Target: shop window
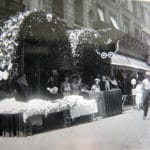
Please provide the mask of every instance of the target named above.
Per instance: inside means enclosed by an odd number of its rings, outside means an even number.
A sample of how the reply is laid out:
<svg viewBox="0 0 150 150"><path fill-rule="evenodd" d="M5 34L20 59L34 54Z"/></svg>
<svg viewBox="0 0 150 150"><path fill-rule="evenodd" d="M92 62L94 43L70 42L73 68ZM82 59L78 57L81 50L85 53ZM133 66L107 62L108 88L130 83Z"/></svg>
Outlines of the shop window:
<svg viewBox="0 0 150 150"><path fill-rule="evenodd" d="M83 24L83 0L76 0L74 1L75 5L74 4L75 7L75 23L82 26Z"/></svg>
<svg viewBox="0 0 150 150"><path fill-rule="evenodd" d="M63 18L64 14L63 4L63 0L52 0L52 12L58 16L62 18Z"/></svg>

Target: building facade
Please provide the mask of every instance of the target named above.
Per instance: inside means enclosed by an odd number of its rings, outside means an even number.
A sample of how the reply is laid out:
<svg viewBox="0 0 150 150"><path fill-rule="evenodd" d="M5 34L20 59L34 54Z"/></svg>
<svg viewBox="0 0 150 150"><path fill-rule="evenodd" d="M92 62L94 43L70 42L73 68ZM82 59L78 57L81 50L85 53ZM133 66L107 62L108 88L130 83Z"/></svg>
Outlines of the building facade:
<svg viewBox="0 0 150 150"><path fill-rule="evenodd" d="M11 15L21 11L28 10L35 10L33 9L44 10L54 14L64 19L67 24L69 29L80 28L84 27L89 28L94 28L95 30L112 27L113 29L114 38L120 40L119 50L118 53L140 60L150 63L149 40L150 42L150 25L149 27L150 21L150 4L147 2L143 2L140 0L1 0L0 7L0 19L2 23L5 18Z"/></svg>
<svg viewBox="0 0 150 150"><path fill-rule="evenodd" d="M150 20L149 16L150 12L150 4L139 0L31 0L24 0L25 9L28 10L35 10L33 9L44 10L53 13L64 19L67 23L69 29L86 27L89 28L101 29L109 25L114 28L114 33L116 38L121 39L121 43L119 53L144 61L149 62L149 57L147 57L149 49L150 31ZM97 24L96 26L95 28L95 24Z"/></svg>
<svg viewBox="0 0 150 150"><path fill-rule="evenodd" d="M123 33L120 38L118 34L117 33L118 39L121 39L120 51L118 52L120 53L139 60L148 61L147 52L148 54L149 48L149 41L150 37L149 30L150 30L149 25L150 23L148 15L149 13L149 3L144 2L137 0L97 0L97 3L96 3L98 11L98 16L101 22L105 22L108 24L112 24L118 31Z"/></svg>

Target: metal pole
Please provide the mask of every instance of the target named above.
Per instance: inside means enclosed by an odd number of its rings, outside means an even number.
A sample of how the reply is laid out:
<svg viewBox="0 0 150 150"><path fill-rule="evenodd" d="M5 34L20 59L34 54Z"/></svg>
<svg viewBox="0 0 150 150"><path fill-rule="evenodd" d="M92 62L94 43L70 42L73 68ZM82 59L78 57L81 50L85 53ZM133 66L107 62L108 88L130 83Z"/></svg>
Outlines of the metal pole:
<svg viewBox="0 0 150 150"><path fill-rule="evenodd" d="M23 43L22 55L21 60L22 58L21 62L22 60L21 67L21 74L25 74L24 73L25 68L24 70L25 64L25 60L24 49L25 47Z"/></svg>

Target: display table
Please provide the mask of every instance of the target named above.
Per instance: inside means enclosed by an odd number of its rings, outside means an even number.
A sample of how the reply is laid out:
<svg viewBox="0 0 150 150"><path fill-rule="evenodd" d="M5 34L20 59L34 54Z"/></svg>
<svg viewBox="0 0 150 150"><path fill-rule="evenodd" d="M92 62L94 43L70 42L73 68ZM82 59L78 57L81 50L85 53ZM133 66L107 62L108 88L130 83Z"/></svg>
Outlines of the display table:
<svg viewBox="0 0 150 150"><path fill-rule="evenodd" d="M68 98L72 98L72 100L71 101L73 105L71 105L69 111L70 109L70 115L72 119L78 118L79 117L88 115L97 113L98 112L96 100L94 99L89 100L85 99L81 96L72 96Z"/></svg>

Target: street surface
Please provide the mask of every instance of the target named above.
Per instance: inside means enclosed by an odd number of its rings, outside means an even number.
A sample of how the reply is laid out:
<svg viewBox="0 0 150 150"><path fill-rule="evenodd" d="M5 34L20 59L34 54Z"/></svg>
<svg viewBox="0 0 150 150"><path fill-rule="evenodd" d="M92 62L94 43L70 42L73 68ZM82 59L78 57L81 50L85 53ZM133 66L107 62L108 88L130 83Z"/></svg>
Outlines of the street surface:
<svg viewBox="0 0 150 150"><path fill-rule="evenodd" d="M3 137L0 138L0 150L150 150L150 111L147 120L142 120L142 111L135 111L131 110L119 115L103 119L100 119L96 121L89 123L82 124L67 128L55 130L50 132L42 133L27 137L17 137L13 138Z"/></svg>

